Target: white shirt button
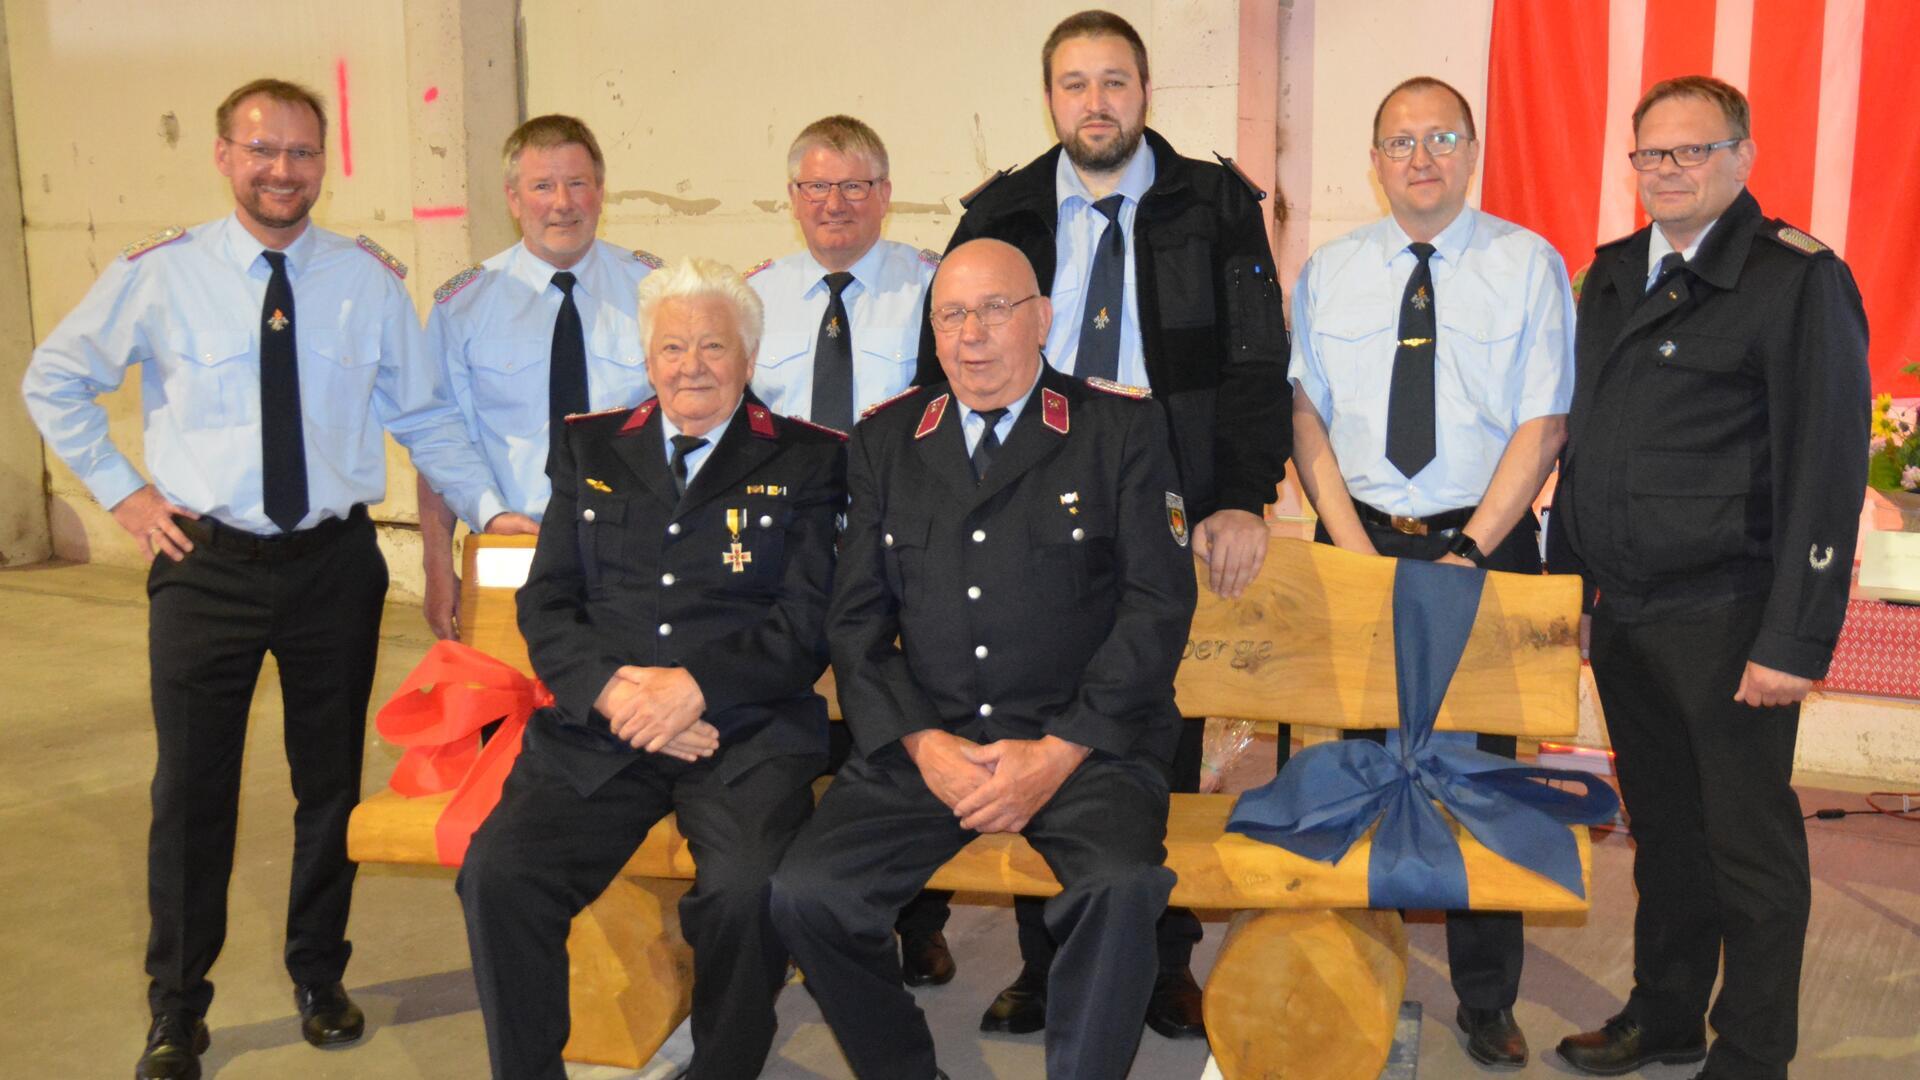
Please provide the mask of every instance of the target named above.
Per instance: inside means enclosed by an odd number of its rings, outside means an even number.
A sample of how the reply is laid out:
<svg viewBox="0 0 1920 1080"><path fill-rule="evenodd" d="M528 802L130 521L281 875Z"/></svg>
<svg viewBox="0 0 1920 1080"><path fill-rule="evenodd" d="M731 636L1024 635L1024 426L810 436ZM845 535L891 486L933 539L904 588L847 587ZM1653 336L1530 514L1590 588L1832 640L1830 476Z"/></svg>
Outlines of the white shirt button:
<svg viewBox="0 0 1920 1080"><path fill-rule="evenodd" d="M989 654L989 648L981 644L974 649L974 655L979 659L985 659Z"/></svg>
<svg viewBox="0 0 1920 1080"><path fill-rule="evenodd" d="M1084 539L1085 534L1084 529L1075 527L1071 533L1072 540L1079 541Z"/></svg>
<svg viewBox="0 0 1920 1080"><path fill-rule="evenodd" d="M658 634L661 636L669 636L672 632L672 627L670 623L661 623L658 628Z"/></svg>
<svg viewBox="0 0 1920 1080"><path fill-rule="evenodd" d="M677 521L669 524L667 531L669 535L676 536L681 533L681 525Z"/></svg>
<svg viewBox="0 0 1920 1080"><path fill-rule="evenodd" d="M583 520L590 523L595 521L596 517L595 509L587 508L582 513Z"/></svg>
<svg viewBox="0 0 1920 1080"><path fill-rule="evenodd" d="M984 717L991 717L994 708L989 704L984 703L979 706L977 711L979 716Z"/></svg>
<svg viewBox="0 0 1920 1080"><path fill-rule="evenodd" d="M762 515L759 520L760 527L765 528L771 527L773 523L773 518L769 515Z"/></svg>
<svg viewBox="0 0 1920 1080"><path fill-rule="evenodd" d="M970 600L978 600L982 594L982 590L977 586L970 586L967 590L967 595Z"/></svg>
<svg viewBox="0 0 1920 1080"><path fill-rule="evenodd" d="M669 572L663 574L660 580L663 586L672 586L676 579L674 574Z"/></svg>
<svg viewBox="0 0 1920 1080"><path fill-rule="evenodd" d="M976 529L971 533L971 538L974 542L979 543L983 542L986 538L986 532L981 529Z"/></svg>

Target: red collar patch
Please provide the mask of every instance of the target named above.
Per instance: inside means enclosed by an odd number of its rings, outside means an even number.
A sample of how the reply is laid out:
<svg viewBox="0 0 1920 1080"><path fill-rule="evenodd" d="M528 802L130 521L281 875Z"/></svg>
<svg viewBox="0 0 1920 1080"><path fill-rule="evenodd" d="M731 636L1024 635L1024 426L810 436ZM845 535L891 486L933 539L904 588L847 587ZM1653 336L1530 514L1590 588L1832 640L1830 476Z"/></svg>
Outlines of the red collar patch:
<svg viewBox="0 0 1920 1080"><path fill-rule="evenodd" d="M772 413L765 406L749 403L746 408L751 430L755 436L769 440L777 438Z"/></svg>
<svg viewBox="0 0 1920 1080"><path fill-rule="evenodd" d="M649 399L634 409L631 416L621 428L619 434L626 435L638 430L646 424L658 406L658 397Z"/></svg>
<svg viewBox="0 0 1920 1080"><path fill-rule="evenodd" d="M914 435L916 440L931 434L939 427L951 394L942 394L929 402L922 416Z"/></svg>
<svg viewBox="0 0 1920 1080"><path fill-rule="evenodd" d="M1063 436L1068 435L1070 423L1068 401L1065 396L1049 388L1042 387L1042 417L1044 425Z"/></svg>

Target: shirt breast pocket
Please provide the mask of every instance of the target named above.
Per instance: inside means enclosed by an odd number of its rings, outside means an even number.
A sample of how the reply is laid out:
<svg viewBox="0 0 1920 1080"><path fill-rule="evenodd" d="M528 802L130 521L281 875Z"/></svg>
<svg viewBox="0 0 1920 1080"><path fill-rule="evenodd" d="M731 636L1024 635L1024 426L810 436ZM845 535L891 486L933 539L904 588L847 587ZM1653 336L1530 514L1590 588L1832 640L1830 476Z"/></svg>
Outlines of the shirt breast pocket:
<svg viewBox="0 0 1920 1080"><path fill-rule="evenodd" d="M1069 513L1069 506L1045 507L1029 524L1028 534L1035 591L1055 606L1076 607L1113 590L1115 574L1116 522L1111 509L1097 500L1082 500L1070 505L1078 513Z"/></svg>
<svg viewBox="0 0 1920 1080"><path fill-rule="evenodd" d="M372 334L351 334L328 330L311 333L301 344L303 350L300 356L303 416L320 426L338 431L357 432L364 429L372 410L372 394L380 357L378 338Z"/></svg>
<svg viewBox="0 0 1920 1080"><path fill-rule="evenodd" d="M918 325L903 327L862 328L855 334L856 398L863 404L876 402L904 390L914 376L919 342Z"/></svg>
<svg viewBox="0 0 1920 1080"><path fill-rule="evenodd" d="M1522 313L1517 310L1494 310L1479 304L1448 304L1442 293L1437 318L1441 347L1451 362L1442 367L1446 377L1436 376L1436 395L1442 398L1452 394L1463 409L1478 413L1497 427L1509 427L1516 407L1511 383L1522 324Z"/></svg>
<svg viewBox="0 0 1920 1080"><path fill-rule="evenodd" d="M1332 312L1313 321L1312 340L1321 371L1336 406L1347 405L1352 410L1367 413L1384 412L1391 378L1392 360L1397 343L1393 336L1396 328L1386 312L1353 312Z"/></svg>
<svg viewBox="0 0 1920 1080"><path fill-rule="evenodd" d="M202 430L258 423L260 401L257 357L251 335L243 332L182 330L170 334L162 365L161 379L169 411L183 429Z"/></svg>
<svg viewBox="0 0 1920 1080"><path fill-rule="evenodd" d="M905 607L917 600L916 592L926 586L931 519L927 516L902 512L886 516L882 526L882 554L885 575L890 589Z"/></svg>
<svg viewBox="0 0 1920 1080"><path fill-rule="evenodd" d="M534 338L480 340L471 343L468 352L471 392L475 410L485 427L509 435L525 436L537 431L547 419L549 342Z"/></svg>
<svg viewBox="0 0 1920 1080"><path fill-rule="evenodd" d="M630 533L625 527L629 499L619 497L609 497L589 490L581 492L575 513L577 553L586 587L591 591L625 580L634 573L633 560L626 549Z"/></svg>
<svg viewBox="0 0 1920 1080"><path fill-rule="evenodd" d="M592 370L589 382L592 409L632 407L649 397L650 382L644 365L644 356L638 342L636 327L629 323L625 329L598 327L587 344ZM545 394L538 401L546 402Z"/></svg>
<svg viewBox="0 0 1920 1080"><path fill-rule="evenodd" d="M752 382L754 391L774 411L783 415L806 412L811 406L811 364L807 362L814 345L814 335L798 332L765 333L762 340Z"/></svg>
<svg viewBox="0 0 1920 1080"><path fill-rule="evenodd" d="M783 502L769 500L751 503L744 509L739 538L743 553L751 556L751 562L742 562L734 573L743 574L749 583L771 589L779 586L784 574L784 556L788 533L794 521L793 507ZM730 546L726 554L732 567L732 550Z"/></svg>

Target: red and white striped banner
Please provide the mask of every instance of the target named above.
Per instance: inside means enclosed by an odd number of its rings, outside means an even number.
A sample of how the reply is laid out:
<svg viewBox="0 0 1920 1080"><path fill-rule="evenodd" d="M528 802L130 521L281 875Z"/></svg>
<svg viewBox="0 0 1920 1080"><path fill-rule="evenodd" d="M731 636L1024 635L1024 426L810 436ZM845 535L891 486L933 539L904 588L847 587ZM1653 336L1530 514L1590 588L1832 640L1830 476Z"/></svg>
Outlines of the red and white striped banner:
<svg viewBox="0 0 1920 1080"><path fill-rule="evenodd" d="M1871 332L1874 389L1904 395L1920 393L1920 379L1898 373L1902 365L1920 359L1920 124L1916 124L1909 73L1920 38L1920 3L1915 0L1495 0L1490 62L1482 206L1543 234L1575 270L1589 263L1594 245L1622 236L1644 223L1626 154L1632 148L1631 111L1643 91L1659 80L1685 74L1712 74L1742 89L1750 98L1758 157L1748 185L1767 214L1796 224L1839 251L1852 268L1865 299Z"/></svg>

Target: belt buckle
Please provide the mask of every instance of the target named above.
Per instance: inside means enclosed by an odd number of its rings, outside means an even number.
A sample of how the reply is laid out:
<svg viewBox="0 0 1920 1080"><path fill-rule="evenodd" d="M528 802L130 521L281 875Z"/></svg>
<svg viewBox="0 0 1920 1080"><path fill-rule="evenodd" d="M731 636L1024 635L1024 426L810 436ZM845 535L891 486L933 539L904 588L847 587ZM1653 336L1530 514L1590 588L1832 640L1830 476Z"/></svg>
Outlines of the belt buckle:
<svg viewBox="0 0 1920 1080"><path fill-rule="evenodd" d="M1393 529L1405 535L1418 536L1424 536L1428 534L1429 530L1427 523L1422 519L1416 516L1390 515L1390 523Z"/></svg>

